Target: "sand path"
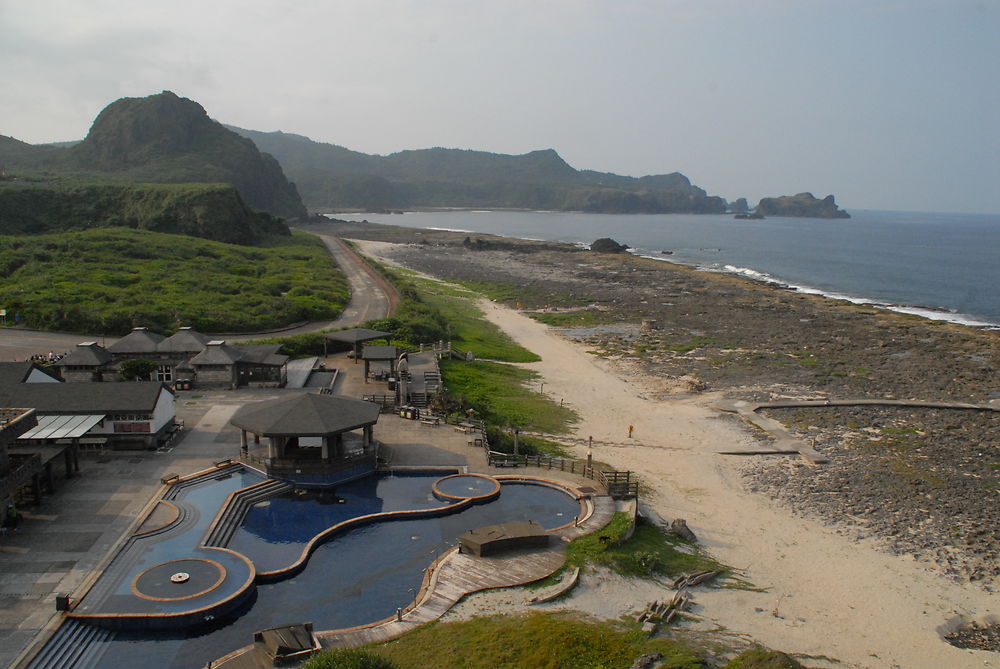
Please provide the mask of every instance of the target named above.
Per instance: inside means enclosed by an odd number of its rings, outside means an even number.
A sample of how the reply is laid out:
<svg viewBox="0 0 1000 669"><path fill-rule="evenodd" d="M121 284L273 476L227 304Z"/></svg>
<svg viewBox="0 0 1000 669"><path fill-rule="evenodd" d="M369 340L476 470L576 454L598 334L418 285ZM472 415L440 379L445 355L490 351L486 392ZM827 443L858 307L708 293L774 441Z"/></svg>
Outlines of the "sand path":
<svg viewBox="0 0 1000 669"><path fill-rule="evenodd" d="M949 582L910 558L892 556L875 550L869 543L851 540L813 521L794 516L764 497L741 490L737 460L714 452L753 446L749 434L708 407L710 398L660 401L647 398L639 378L623 378L613 364L587 353L584 348L514 310L484 300L480 303L488 319L543 360L525 365L541 374L545 392L575 409L581 417L575 435L595 438L594 458L639 473L645 486L655 491L643 500L665 518L684 517L707 549L720 561L745 571L746 578L765 593L740 590L698 590L695 612L733 632L747 634L765 645L785 651L837 658L843 666L921 668L1000 667L1000 654L954 648L940 638L939 627L949 619L1000 614L998 598L980 589ZM623 612L636 603L635 592L624 592L619 603ZM379 256L384 244L364 243L366 252ZM605 590L600 599L612 610L617 599ZM628 424L635 427L632 439L627 436Z"/></svg>

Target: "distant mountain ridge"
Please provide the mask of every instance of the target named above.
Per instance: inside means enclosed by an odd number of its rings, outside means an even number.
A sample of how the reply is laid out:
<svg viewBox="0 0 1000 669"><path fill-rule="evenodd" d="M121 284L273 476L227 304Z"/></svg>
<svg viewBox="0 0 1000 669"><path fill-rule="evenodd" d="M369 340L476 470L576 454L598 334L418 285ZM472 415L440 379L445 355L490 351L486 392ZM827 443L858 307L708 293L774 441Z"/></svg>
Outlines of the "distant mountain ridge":
<svg viewBox="0 0 1000 669"><path fill-rule="evenodd" d="M276 157L286 174L295 181L306 205L311 209L354 209L375 210L423 207L533 208L613 213L722 213L727 205L723 198L708 195L678 172L637 178L572 168L551 148L518 155L498 154L481 151L438 148L402 151L385 156L365 154L336 145L316 142L304 136L280 132L268 133L227 126L233 131L253 141L263 151Z"/></svg>
<svg viewBox="0 0 1000 669"><path fill-rule="evenodd" d="M288 181L276 159L259 151L254 143L230 131L209 117L200 104L167 91L142 98L123 98L111 103L97 116L85 140L68 147L49 145L35 146L7 137L0 137L0 165L8 171L36 171L83 180L117 183L209 183L232 184L249 207L283 217L297 218L306 216L306 211L294 185Z"/></svg>

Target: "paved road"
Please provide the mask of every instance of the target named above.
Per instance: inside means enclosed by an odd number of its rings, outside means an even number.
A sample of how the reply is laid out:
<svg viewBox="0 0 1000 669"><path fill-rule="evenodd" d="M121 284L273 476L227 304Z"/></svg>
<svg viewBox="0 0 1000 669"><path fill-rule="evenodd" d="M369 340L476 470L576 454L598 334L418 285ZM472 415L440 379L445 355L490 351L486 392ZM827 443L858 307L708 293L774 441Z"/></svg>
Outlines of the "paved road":
<svg viewBox="0 0 1000 669"><path fill-rule="evenodd" d="M330 321L317 321L270 333L230 334L218 336L232 342L259 339L264 336L286 336L329 329L354 327L372 319L384 318L392 313L398 303L398 296L389 284L371 268L349 247L336 237L319 234L321 238L349 281L351 296L350 302L338 318ZM34 354L63 353L70 351L80 342L93 341L106 345L114 343L118 338L101 335L86 335L11 328L2 328L0 332L0 361L21 361Z"/></svg>

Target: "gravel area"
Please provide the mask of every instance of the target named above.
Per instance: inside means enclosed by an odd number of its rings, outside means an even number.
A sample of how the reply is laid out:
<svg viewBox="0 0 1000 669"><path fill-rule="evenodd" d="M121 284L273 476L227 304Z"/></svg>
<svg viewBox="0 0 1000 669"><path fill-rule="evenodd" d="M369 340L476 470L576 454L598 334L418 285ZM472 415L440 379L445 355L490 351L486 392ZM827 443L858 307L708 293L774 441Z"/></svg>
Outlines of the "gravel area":
<svg viewBox="0 0 1000 669"><path fill-rule="evenodd" d="M929 563L955 580L976 582L988 588L1000 585L1000 487L997 479L1000 468L1000 413L987 411L919 409L884 407L834 407L826 408L770 409L765 412L815 444L816 449L831 459L824 467L809 466L799 457L752 460L743 469L748 489L774 496L799 514L814 515L856 537L876 537L890 553L911 555Z"/></svg>

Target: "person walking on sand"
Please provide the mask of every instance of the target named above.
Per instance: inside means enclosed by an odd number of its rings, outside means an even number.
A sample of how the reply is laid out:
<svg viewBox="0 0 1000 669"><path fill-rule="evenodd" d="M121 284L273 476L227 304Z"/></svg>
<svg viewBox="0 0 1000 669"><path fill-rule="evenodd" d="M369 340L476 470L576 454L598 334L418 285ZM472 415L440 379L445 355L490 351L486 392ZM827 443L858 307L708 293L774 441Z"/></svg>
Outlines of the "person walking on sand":
<svg viewBox="0 0 1000 669"><path fill-rule="evenodd" d="M631 438L633 433L634 427L633 425L629 425L628 428L628 437Z"/></svg>

